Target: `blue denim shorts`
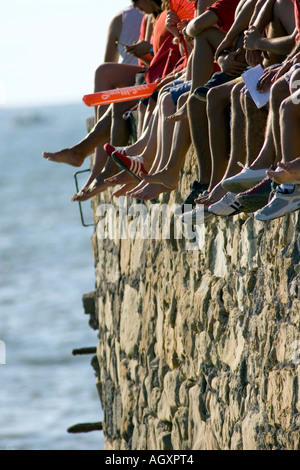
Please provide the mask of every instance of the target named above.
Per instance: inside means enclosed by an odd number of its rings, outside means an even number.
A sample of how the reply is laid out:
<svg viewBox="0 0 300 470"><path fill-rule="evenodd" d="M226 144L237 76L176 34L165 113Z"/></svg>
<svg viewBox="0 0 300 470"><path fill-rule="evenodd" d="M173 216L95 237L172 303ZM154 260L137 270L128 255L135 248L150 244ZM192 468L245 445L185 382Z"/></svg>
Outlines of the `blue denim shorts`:
<svg viewBox="0 0 300 470"><path fill-rule="evenodd" d="M174 81L173 81L171 85L167 90L168 91L169 91L171 97L176 107L179 98L181 95L191 90L191 79L190 81L186 81L183 79L178 79Z"/></svg>
<svg viewBox="0 0 300 470"><path fill-rule="evenodd" d="M179 98L181 95L189 91L190 91L191 85L191 79L190 81L186 81L183 79L175 79L165 91L169 92L172 99L176 107ZM158 94L158 90L151 95L151 98L157 101ZM140 100L140 101L147 106L148 102L149 102L149 98L144 98Z"/></svg>
<svg viewBox="0 0 300 470"><path fill-rule="evenodd" d="M287 72L286 72L284 76L288 84L290 83L290 80L292 75L295 71L296 70L300 68L300 64L296 64L291 67L291 69Z"/></svg>

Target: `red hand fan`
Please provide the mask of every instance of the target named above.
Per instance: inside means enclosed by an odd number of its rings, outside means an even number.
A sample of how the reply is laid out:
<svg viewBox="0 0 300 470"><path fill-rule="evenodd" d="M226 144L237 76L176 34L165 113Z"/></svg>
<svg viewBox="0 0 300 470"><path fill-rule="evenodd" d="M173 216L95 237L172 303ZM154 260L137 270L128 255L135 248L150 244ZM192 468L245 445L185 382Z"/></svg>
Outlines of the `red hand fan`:
<svg viewBox="0 0 300 470"><path fill-rule="evenodd" d="M193 1L191 2L187 0L169 0L169 9L174 11L180 19L181 20L185 19L189 19L190 20L194 18L195 8L195 4L197 3Z"/></svg>

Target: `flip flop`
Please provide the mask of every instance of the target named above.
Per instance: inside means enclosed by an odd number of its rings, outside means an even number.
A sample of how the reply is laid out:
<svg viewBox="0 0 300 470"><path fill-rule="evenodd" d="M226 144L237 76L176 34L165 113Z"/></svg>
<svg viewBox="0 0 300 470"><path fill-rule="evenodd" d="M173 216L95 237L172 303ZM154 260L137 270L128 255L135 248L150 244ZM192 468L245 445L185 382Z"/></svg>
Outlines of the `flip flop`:
<svg viewBox="0 0 300 470"><path fill-rule="evenodd" d="M129 157L125 154L123 154L118 151L116 151L111 154L111 156L115 163L119 166L124 170L130 173L133 177L139 181L142 181L142 179L139 175L141 172L145 174L149 174L148 173L145 169L140 157Z"/></svg>
<svg viewBox="0 0 300 470"><path fill-rule="evenodd" d="M126 151L124 150L120 147L116 147L110 144L111 143L106 143L103 147L108 156L111 156L113 152L115 152L117 151L121 153L126 155Z"/></svg>

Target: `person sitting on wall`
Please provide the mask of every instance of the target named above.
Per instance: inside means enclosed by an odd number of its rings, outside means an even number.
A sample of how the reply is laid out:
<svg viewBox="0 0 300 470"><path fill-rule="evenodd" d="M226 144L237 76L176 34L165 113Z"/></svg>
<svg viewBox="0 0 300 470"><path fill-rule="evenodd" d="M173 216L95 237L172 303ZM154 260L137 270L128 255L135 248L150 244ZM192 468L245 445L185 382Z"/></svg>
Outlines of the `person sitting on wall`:
<svg viewBox="0 0 300 470"><path fill-rule="evenodd" d="M183 107L179 108L177 112L167 118L178 123L186 119L189 126L191 141L199 166L199 182L194 182L191 192L183 204L192 204L200 192L207 189L211 174L210 153L206 136L208 129L208 121L206 103L195 98L194 94L201 85L205 85L205 80L209 79L214 69L214 58L211 52L211 41L215 40L213 48L217 48L225 36L225 31L233 25L226 11L226 26L221 29L217 27L220 22L223 26L221 5L226 9L227 2L220 1L215 3L196 18L194 26L192 21L187 28L195 28L195 33L194 43L202 43L203 48L194 49L192 82L190 91ZM165 191L168 186L177 186L181 169L185 158L185 153L171 152L166 165L159 170L143 177L148 184L160 184L161 192ZM238 50L227 53L228 62L222 55L219 65L221 71L215 81L214 87L221 83L221 76L233 76L238 75L245 69L246 65L243 54ZM248 12L248 5L256 0L243 1L232 4L231 16L235 12L238 26L242 20L245 8ZM216 113L208 119L213 121L218 117ZM201 68L201 77L196 71L196 67Z"/></svg>
<svg viewBox="0 0 300 470"><path fill-rule="evenodd" d="M295 38L295 22L293 16L292 4L286 0L275 0L272 2L266 2L261 9L255 20L252 24L255 25L248 31L254 31L255 27L263 29L267 26L270 21L284 29L282 33L278 35L278 29L269 27L268 31L271 31L273 37L266 38L264 50L274 54L283 54L287 52ZM238 158L238 152L234 152L237 142L236 138L231 141L231 155L227 169L223 178L215 187L211 187L209 195L198 199L196 203L203 204L207 207L210 214L227 216L239 212L239 204L234 204L235 196L233 193L233 184L229 187L230 182L236 184L235 177L231 177L229 170L234 174L237 161L232 161ZM251 113L260 112L254 105L248 106L252 100L243 94L241 96L246 104L246 110L244 104L245 120L246 129L251 119ZM256 145L253 132L249 132L248 128L246 141L248 146L252 144ZM247 158L252 158L251 163L255 154L250 147L247 150ZM255 60L261 60L261 51L257 50L258 54L251 54L252 57L255 56ZM263 81L267 75L269 70L267 67ZM278 100L278 93L274 93L274 97ZM245 41L245 46L248 53L247 41ZM248 171L243 170L241 177ZM246 38L250 36L250 33L246 33ZM236 100L237 105L240 106L239 101ZM266 57L269 61L270 54ZM222 193L226 195L221 197ZM287 12L291 13L288 16ZM274 31L276 33L274 38Z"/></svg>
<svg viewBox="0 0 300 470"><path fill-rule="evenodd" d="M183 102L183 106L179 106L175 115L182 115L182 111L185 107L186 102L195 86L200 84L198 73L195 71L196 65L200 64L201 73L205 79L209 78L213 70L214 63L213 58L208 52L210 35L214 38L217 46L225 35L225 31L229 29L233 21L235 11L240 0L220 0L208 6L208 1L199 1L197 5L198 12L198 16L187 25L187 31L192 27L195 31L196 40L202 38L201 33L207 42L207 48L203 47L198 50L198 56L196 56L196 50L193 51L191 84L188 92L183 95L179 103ZM176 188L179 180L180 170L188 148L187 142L190 142L190 130L191 122L182 123L183 119L174 119L169 116L168 121L177 122L176 131L173 133L175 141L172 147L169 155L162 153L158 155L152 167L150 162L144 162L147 172L141 172L140 176L145 180L128 194L144 201L145 200L153 199L163 192L167 192ZM240 66L239 70L244 70L245 64Z"/></svg>
<svg viewBox="0 0 300 470"><path fill-rule="evenodd" d="M98 179L98 186L100 192L108 186L103 180L116 173L117 167L111 159L107 159L107 155L103 153L103 144L109 141L114 145L120 146L128 144L128 133L123 136L121 130L123 126L117 125L120 119L123 123L122 117L125 111L132 108L132 102L112 104L111 105L92 130L85 138L73 147L54 153L43 153L44 158L52 161L66 163L77 167L81 166L86 157L90 155L94 152L95 148L102 152L102 158L97 158L97 167L93 167L90 177L84 187L87 187L96 176L102 174ZM153 45L149 43L149 52L153 46L154 51L154 56L167 38L172 36L170 32L166 29L164 24L168 6L168 2L159 0L132 0L134 6L138 8L145 13L152 14L155 18L153 34ZM109 78L104 87L106 89L120 88L134 85L137 73L144 72L144 67L125 64L108 63L103 65L110 72L106 74L102 73L102 79ZM150 100L152 107L153 105L152 100Z"/></svg>
<svg viewBox="0 0 300 470"><path fill-rule="evenodd" d="M270 220L284 214L297 205L299 198L297 185L278 187L274 196L266 207L261 209L267 202L272 190L270 178L265 178L267 169L279 163L282 159L287 140L283 137L287 135L288 120L284 121L280 118L284 109L290 107L290 116L298 109L293 103L294 98L290 96L298 87L297 76L297 70L294 75L292 66L299 63L300 54L299 33L299 17L300 3L295 0L294 5L294 14L287 15L287 8L292 4L286 3L284 11L287 19L294 15L294 31L290 36L296 44L286 59L280 64L266 70L258 85L263 92L270 87L269 110L265 138L257 157L249 166L235 176L223 180L222 185L228 190L237 193L247 185L251 189L239 194L235 194L235 199L238 204L243 204L242 209L254 211L257 219L262 220ZM259 39L259 34L255 30L249 32L254 34L255 40L250 44L246 37L246 43L255 50L258 44L264 43ZM293 159L296 153L286 152L284 158ZM293 135L293 141L297 148L297 139ZM285 43L289 42L288 36Z"/></svg>
<svg viewBox="0 0 300 470"><path fill-rule="evenodd" d="M185 123L175 123L164 119L176 110L177 103L181 103L181 98L185 91L189 90L191 82L191 62L193 45L189 42L183 45L183 37L179 41L183 48L183 63L179 65L180 72L176 72L177 68L160 81L156 107L144 132L136 142L126 147L116 147L109 143L104 144L105 152L120 163L120 167L128 168L105 180L108 185L122 185L112 194L117 197L127 194L140 199L148 198L153 199L156 195L157 188L151 187L149 194L146 190L142 192L142 188L145 184L139 175L140 171L145 171L160 164L168 159L171 146L177 152L187 152L190 145L189 130ZM173 32L176 38L185 25L179 18L174 11L169 11L167 15L166 24L167 29ZM98 178L96 177L85 190L73 196L71 200L82 201L86 200L99 192ZM95 157L95 168L98 165Z"/></svg>

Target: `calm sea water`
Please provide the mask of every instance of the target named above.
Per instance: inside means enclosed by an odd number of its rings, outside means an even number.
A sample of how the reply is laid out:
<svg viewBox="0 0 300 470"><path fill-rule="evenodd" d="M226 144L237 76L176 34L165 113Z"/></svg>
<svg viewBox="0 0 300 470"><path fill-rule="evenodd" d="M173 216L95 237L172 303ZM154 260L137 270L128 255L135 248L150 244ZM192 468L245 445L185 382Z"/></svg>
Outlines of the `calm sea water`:
<svg viewBox="0 0 300 470"><path fill-rule="evenodd" d="M82 295L94 289L94 269L90 243L92 228L81 227L78 204L70 201L70 196L75 193L74 176L75 169L69 166L46 161L42 157L42 151L54 151L73 144L86 134L85 119L93 114L82 104L61 106L14 109L0 108L0 186L1 221L0 242L0 340L6 345L6 365L0 365L0 450L103 450L103 436L101 432L76 435L68 434L66 428L78 423L102 421L102 411L95 384L94 371L90 364L92 356L74 357L71 349L97 345L97 333L90 328L82 306ZM85 212L89 214L90 206L86 201ZM83 168L89 167L87 161Z"/></svg>

